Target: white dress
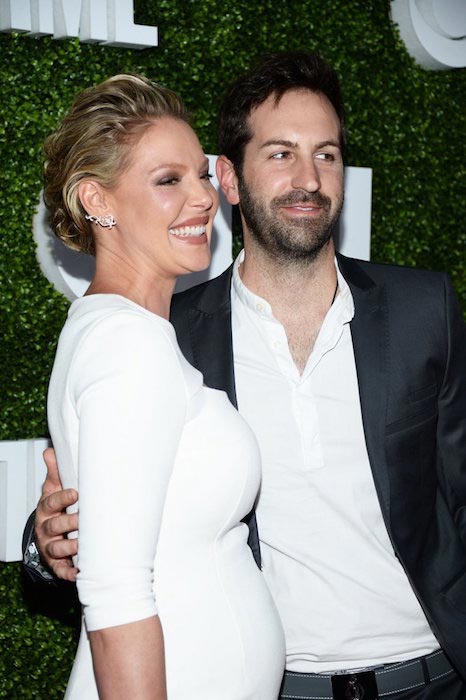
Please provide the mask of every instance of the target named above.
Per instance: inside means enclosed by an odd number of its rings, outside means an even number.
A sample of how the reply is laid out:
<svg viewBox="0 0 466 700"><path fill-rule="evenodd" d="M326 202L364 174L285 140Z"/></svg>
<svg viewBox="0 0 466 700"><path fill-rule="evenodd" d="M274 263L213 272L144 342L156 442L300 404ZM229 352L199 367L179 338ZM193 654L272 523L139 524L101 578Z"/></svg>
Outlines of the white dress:
<svg viewBox="0 0 466 700"><path fill-rule="evenodd" d="M247 544L248 527L240 521L251 509L260 484L259 451L253 434L223 392L204 387L202 375L185 360L177 344L175 331L169 322L119 295L90 295L73 302L61 335L49 388L48 409L50 431L58 458L63 486L79 489L79 514L78 592L83 606L83 629L66 696L67 700L94 700L97 696L87 631L124 624L159 614L164 635L169 700L276 700L284 667L284 638L276 609Z"/></svg>

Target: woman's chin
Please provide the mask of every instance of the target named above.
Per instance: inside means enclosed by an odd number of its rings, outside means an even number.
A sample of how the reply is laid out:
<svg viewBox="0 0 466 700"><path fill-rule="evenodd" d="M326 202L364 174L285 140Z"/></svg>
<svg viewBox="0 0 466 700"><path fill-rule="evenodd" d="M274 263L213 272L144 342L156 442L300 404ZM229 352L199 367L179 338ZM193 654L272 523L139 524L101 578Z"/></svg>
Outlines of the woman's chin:
<svg viewBox="0 0 466 700"><path fill-rule="evenodd" d="M196 255L191 255L185 260L183 265L184 269L180 274L185 275L198 272L202 272L208 268L211 262L211 255L210 250L207 245L204 250L200 250L196 251Z"/></svg>

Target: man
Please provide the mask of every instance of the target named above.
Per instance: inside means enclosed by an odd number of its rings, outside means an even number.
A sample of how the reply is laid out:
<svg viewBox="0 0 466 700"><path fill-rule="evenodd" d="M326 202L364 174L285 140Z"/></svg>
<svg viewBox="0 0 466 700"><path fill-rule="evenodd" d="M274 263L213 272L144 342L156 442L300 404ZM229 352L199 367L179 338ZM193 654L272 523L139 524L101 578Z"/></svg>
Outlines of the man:
<svg viewBox="0 0 466 700"><path fill-rule="evenodd" d="M339 85L333 70L313 53L274 54L233 85L222 107L218 177L229 202L240 206L244 235L244 252L223 276L173 298L172 317L182 349L189 361L202 371L207 385L226 390L257 435L263 460L263 482L255 513L250 520L252 551L262 567L281 616L287 641L287 666L281 698L386 698L451 700L466 697L466 614L466 400L465 327L446 275L361 262L335 255L331 234L342 206L345 129ZM56 492L60 485L48 479L36 518L37 538L46 562L65 579L75 576L67 558L76 547L61 535L77 527L74 517L58 513L77 496L72 492Z"/></svg>

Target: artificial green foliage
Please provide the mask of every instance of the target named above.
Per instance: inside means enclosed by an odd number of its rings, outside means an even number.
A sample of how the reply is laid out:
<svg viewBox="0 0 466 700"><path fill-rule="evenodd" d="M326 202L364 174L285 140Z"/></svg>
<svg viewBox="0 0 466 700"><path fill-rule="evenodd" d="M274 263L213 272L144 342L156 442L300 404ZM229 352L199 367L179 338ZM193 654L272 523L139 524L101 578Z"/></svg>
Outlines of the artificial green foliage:
<svg viewBox="0 0 466 700"><path fill-rule="evenodd" d="M58 700L62 697L78 636L80 611L74 587L66 583L59 587L38 584L40 589L28 581L17 564L0 564L0 697L10 700L23 699Z"/></svg>
<svg viewBox="0 0 466 700"><path fill-rule="evenodd" d="M46 435L45 395L57 337L69 304L43 277L36 260L31 224L41 189L41 146L79 90L118 72L138 71L181 92L192 114L194 125L207 152L216 152L216 115L225 86L264 52L291 49L317 49L336 67L344 87L349 133L348 164L373 168L372 260L450 271L461 302L466 310L465 203L464 96L466 92L466 70L424 71L412 61L389 20L389 0L311 0L218 2L214 0L134 0L136 22L159 26L159 47L138 51L21 35L0 34L0 137L1 159L0 259L1 317L0 367L2 392L0 411L0 439L16 439ZM0 564L0 698L61 698L72 660L75 636L73 614L58 615L56 606L33 604L30 590L25 596L18 565Z"/></svg>

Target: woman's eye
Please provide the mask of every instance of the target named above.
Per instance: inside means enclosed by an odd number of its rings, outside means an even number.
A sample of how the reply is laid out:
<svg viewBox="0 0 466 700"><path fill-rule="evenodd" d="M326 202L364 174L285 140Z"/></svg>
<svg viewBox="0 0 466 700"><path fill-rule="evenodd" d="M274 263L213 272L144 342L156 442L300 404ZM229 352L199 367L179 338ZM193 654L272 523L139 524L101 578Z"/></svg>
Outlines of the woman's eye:
<svg viewBox="0 0 466 700"><path fill-rule="evenodd" d="M156 183L159 185L173 185L179 182L179 178L176 176L168 176L161 179Z"/></svg>
<svg viewBox="0 0 466 700"><path fill-rule="evenodd" d="M208 172L201 175L201 179L205 179L207 181L211 180L213 176L211 173Z"/></svg>

